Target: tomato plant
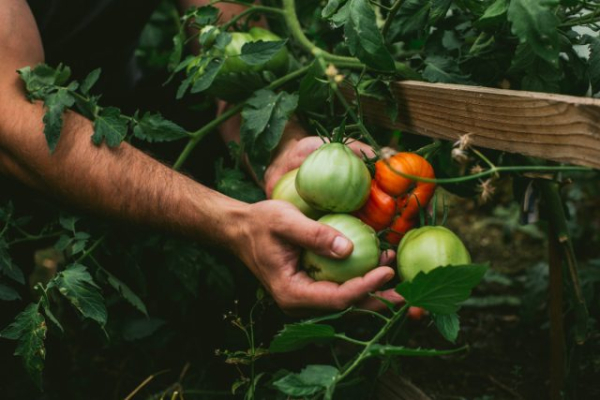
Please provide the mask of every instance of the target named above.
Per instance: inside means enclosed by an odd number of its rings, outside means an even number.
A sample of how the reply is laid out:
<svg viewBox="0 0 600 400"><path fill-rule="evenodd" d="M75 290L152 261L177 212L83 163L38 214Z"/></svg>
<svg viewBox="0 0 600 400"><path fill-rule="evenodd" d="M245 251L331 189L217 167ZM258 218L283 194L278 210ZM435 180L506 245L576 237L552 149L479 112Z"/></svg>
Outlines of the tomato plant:
<svg viewBox="0 0 600 400"><path fill-rule="evenodd" d="M380 254L379 241L373 229L366 225L358 219L352 216L345 214L329 214L317 220L319 222L328 225L340 231L345 236L352 241L354 246L351 255L344 259L332 259L328 257L322 256L309 251L305 252L302 258L302 265L309 275L316 280L324 280L342 283L350 279L361 276L377 266Z"/></svg>
<svg viewBox="0 0 600 400"><path fill-rule="evenodd" d="M397 263L398 271L405 280L412 281L419 272L427 273L436 268L457 265L465 265L471 263L471 258L469 252L458 236L448 229L442 226L425 226L410 231L403 237L399 245L397 253Z"/></svg>
<svg viewBox="0 0 600 400"><path fill-rule="evenodd" d="M430 179L435 178L434 170L429 162L418 154L407 152L400 152L385 160L380 160L375 163L375 175L367 202L356 214L361 220L378 231L389 229L385 239L392 244L397 244L406 232L417 224L421 210L426 208L435 191L435 183L416 181L401 174Z"/></svg>
<svg viewBox="0 0 600 400"><path fill-rule="evenodd" d="M309 204L316 209L334 212L351 212L357 210L367 201L371 183L371 176L368 169L362 160L347 146L341 143L329 143L323 145L308 156L299 169L296 179L296 188L300 196Z"/></svg>

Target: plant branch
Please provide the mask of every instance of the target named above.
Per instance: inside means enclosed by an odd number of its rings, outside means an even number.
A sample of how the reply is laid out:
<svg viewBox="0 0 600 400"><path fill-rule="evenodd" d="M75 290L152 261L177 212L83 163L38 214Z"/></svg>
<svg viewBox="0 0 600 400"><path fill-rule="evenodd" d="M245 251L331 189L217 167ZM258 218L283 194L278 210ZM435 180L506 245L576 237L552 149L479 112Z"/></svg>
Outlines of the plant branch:
<svg viewBox="0 0 600 400"><path fill-rule="evenodd" d="M382 35L385 41L392 22L397 14L400 8L403 3L403 0L396 0L389 12L386 18L384 25L382 29Z"/></svg>

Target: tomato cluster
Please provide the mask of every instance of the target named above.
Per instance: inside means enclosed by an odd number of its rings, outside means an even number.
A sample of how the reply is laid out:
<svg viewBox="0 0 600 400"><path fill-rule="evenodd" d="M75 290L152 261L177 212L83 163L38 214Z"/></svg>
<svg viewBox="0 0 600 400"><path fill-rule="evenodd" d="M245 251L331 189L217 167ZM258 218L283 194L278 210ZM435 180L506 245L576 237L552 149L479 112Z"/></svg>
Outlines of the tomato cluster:
<svg viewBox="0 0 600 400"><path fill-rule="evenodd" d="M377 231L388 230L385 237L389 243L396 245L406 233L417 224L421 210L427 206L435 191L435 184L426 182L416 181L400 174L411 175L426 178L435 178L434 170L429 162L418 154L407 152L400 152L385 160L378 160L375 165L375 176L371 183L371 190L366 204L356 213L357 217Z"/></svg>

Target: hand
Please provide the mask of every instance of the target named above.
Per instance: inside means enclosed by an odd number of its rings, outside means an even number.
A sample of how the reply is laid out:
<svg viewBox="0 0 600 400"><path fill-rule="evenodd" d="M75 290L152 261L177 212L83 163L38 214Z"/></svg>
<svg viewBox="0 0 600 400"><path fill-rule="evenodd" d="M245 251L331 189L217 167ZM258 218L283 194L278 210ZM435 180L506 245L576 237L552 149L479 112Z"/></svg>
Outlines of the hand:
<svg viewBox="0 0 600 400"><path fill-rule="evenodd" d="M282 175L296 168L300 167L304 160L324 143L322 139L316 136L310 136L287 141L274 156L273 160L265 172L265 191L269 199L275 185ZM375 153L371 147L364 143L358 141L354 141L348 145L357 155L362 158L362 151L369 157L373 157ZM292 126L287 129L300 129L302 128Z"/></svg>
<svg viewBox="0 0 600 400"><path fill-rule="evenodd" d="M299 268L299 259L303 247L319 254L335 258L346 258L352 251L352 243L337 230L309 219L299 212L294 206L282 201L269 200L250 205L239 225L240 229L232 245L233 250L272 295L275 301L284 312L294 315L302 315L317 311L341 310L353 305L363 308L374 310L382 309L386 307L382 302L368 295L370 291L398 305L404 300L393 289L377 292L377 290L394 276L394 270L387 266L377 267L362 277L358 277L341 284L323 281L315 281ZM391 263L395 255L391 251L384 254L379 262L383 265Z"/></svg>

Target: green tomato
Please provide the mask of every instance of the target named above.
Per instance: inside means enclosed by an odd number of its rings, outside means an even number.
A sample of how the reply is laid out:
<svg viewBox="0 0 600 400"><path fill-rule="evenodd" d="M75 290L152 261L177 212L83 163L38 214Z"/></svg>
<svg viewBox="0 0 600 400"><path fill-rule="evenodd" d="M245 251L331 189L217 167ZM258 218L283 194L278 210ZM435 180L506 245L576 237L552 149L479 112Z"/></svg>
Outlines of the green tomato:
<svg viewBox="0 0 600 400"><path fill-rule="evenodd" d="M352 241L354 246L353 251L350 256L344 259L332 259L327 257L321 256L309 251L304 252L302 259L302 264L304 268L311 277L318 281L330 281L341 283L353 278L362 276L374 268L378 265L380 255L379 240L374 230L355 217L345 214L328 214L317 221L330 226L339 231Z"/></svg>
<svg viewBox="0 0 600 400"><path fill-rule="evenodd" d="M295 179L299 169L295 169L290 171L281 177L275 186L271 195L272 199L287 201L295 206L306 216L312 219L316 219L323 215L322 212L313 208L304 201L299 195L295 187Z"/></svg>
<svg viewBox="0 0 600 400"><path fill-rule="evenodd" d="M362 160L347 146L341 143L330 143L322 146L308 156L301 166L296 178L296 188L300 196L310 205L316 209L335 212L352 212L359 209L367 200L370 192L371 180L370 172Z"/></svg>
<svg viewBox="0 0 600 400"><path fill-rule="evenodd" d="M468 251L458 236L448 229L441 226L426 226L409 231L402 239L399 245L397 253L397 263L398 271L404 280L411 281L421 271L426 273L436 268L455 265L463 265L471 263L471 257Z"/></svg>

